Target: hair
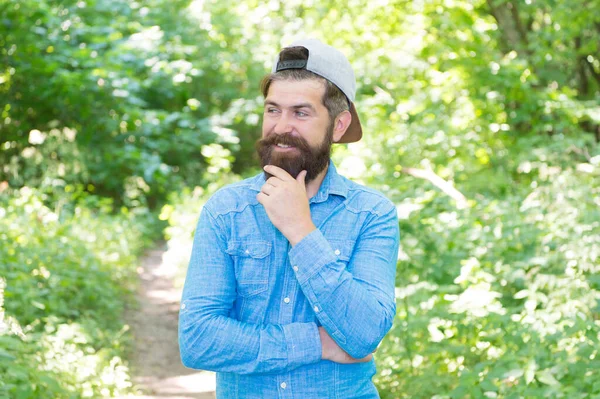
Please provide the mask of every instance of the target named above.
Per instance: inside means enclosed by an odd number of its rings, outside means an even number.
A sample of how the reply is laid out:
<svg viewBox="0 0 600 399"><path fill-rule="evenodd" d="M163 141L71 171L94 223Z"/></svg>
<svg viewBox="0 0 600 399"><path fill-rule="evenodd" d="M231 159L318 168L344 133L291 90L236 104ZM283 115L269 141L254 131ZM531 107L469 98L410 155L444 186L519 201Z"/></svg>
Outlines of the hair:
<svg viewBox="0 0 600 399"><path fill-rule="evenodd" d="M305 69L288 69L272 73L264 77L261 82L260 87L262 94L266 98L272 81L280 81L289 80L293 81L312 80L323 82L325 86L325 91L322 98L322 102L328 111L331 126L340 113L349 109L349 100L343 92L334 84L328 80L312 72ZM296 60L308 60L309 52L305 47L298 46L284 48L279 55L279 61Z"/></svg>

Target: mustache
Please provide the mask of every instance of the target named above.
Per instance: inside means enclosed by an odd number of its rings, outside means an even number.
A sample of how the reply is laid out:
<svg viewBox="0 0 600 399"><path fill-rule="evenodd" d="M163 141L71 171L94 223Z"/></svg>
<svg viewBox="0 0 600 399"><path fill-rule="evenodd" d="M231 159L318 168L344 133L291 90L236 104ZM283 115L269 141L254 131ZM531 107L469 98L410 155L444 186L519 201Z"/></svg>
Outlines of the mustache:
<svg viewBox="0 0 600 399"><path fill-rule="evenodd" d="M294 136L288 133L278 134L273 133L259 140L256 144L258 148L263 148L273 146L279 144L291 146L295 147L302 151L311 152L311 149L309 145L304 139L300 137Z"/></svg>
<svg viewBox="0 0 600 399"><path fill-rule="evenodd" d="M255 146L262 166L269 164L273 164L280 167L290 174L294 179L303 170L307 170L306 182L314 180L319 173L328 166L331 153L332 135L332 128L327 131L327 135L320 145L313 147L302 137L295 136L287 132L280 134L272 132L265 137L257 141ZM280 144L294 147L299 153L293 152L279 151L275 149L276 144ZM264 172L267 179L272 176L268 173Z"/></svg>

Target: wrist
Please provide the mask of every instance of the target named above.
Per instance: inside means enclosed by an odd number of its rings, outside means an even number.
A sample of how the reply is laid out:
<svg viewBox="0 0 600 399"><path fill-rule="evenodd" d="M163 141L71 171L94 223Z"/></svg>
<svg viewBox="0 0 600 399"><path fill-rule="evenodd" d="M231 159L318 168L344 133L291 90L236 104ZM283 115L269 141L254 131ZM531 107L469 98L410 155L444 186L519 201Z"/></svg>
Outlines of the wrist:
<svg viewBox="0 0 600 399"><path fill-rule="evenodd" d="M308 235L315 230L316 230L316 226L311 221L300 227L295 229L288 234L287 233L286 237L292 246L293 247L301 241Z"/></svg>

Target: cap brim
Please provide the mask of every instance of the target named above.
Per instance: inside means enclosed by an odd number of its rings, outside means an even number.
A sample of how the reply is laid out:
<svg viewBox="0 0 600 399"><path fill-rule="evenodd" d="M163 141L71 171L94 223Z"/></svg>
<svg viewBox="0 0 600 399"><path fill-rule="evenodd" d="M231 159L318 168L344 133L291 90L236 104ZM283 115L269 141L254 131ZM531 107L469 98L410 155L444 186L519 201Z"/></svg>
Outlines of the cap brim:
<svg viewBox="0 0 600 399"><path fill-rule="evenodd" d="M357 113L355 107L354 103L351 103L351 107L350 111L352 118L351 123L347 130L341 138L337 143L349 143L356 142L360 140L362 136L362 129L360 121Z"/></svg>

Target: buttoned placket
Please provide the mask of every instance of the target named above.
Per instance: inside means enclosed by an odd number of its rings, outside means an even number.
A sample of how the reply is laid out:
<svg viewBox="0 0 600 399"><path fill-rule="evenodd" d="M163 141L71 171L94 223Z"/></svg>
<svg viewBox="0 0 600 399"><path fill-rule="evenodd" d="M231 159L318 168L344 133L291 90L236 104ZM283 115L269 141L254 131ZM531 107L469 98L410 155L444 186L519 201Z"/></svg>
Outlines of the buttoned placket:
<svg viewBox="0 0 600 399"><path fill-rule="evenodd" d="M283 269L283 289L281 295L281 300L279 316L279 322L282 326L293 322L293 311L298 292L300 288L295 274L299 271L298 265L291 265L289 257L289 252L292 246L287 242L286 256L284 264L286 265ZM293 398L291 377L291 373L285 373L277 376L277 383L278 397L281 399ZM318 198L322 202L323 198L312 197L309 202L311 209L311 214L313 206L318 206L319 202L315 202ZM312 309L317 313L321 310L316 306ZM335 255L339 255L339 250L337 250Z"/></svg>
<svg viewBox="0 0 600 399"><path fill-rule="evenodd" d="M284 267L282 267L283 276L283 280L281 296L280 310L278 319L280 325L285 325L293 322L293 311L297 288L298 290L297 282L291 271L289 266L290 262L288 253L291 247L288 241L285 256Z"/></svg>
<svg viewBox="0 0 600 399"><path fill-rule="evenodd" d="M286 373L283 375L278 375L277 380L278 397L281 399L293 399L292 386L290 380L290 373Z"/></svg>
<svg viewBox="0 0 600 399"><path fill-rule="evenodd" d="M283 275L283 288L281 294L281 299L279 315L279 325L285 325L293 322L293 312L296 295L296 290L298 289L295 277L290 269L289 252L291 248L290 244L286 241L286 245L287 245L284 263L284 267L282 267ZM278 397L281 399L293 398L291 378L291 373L284 373L277 376L277 385Z"/></svg>

